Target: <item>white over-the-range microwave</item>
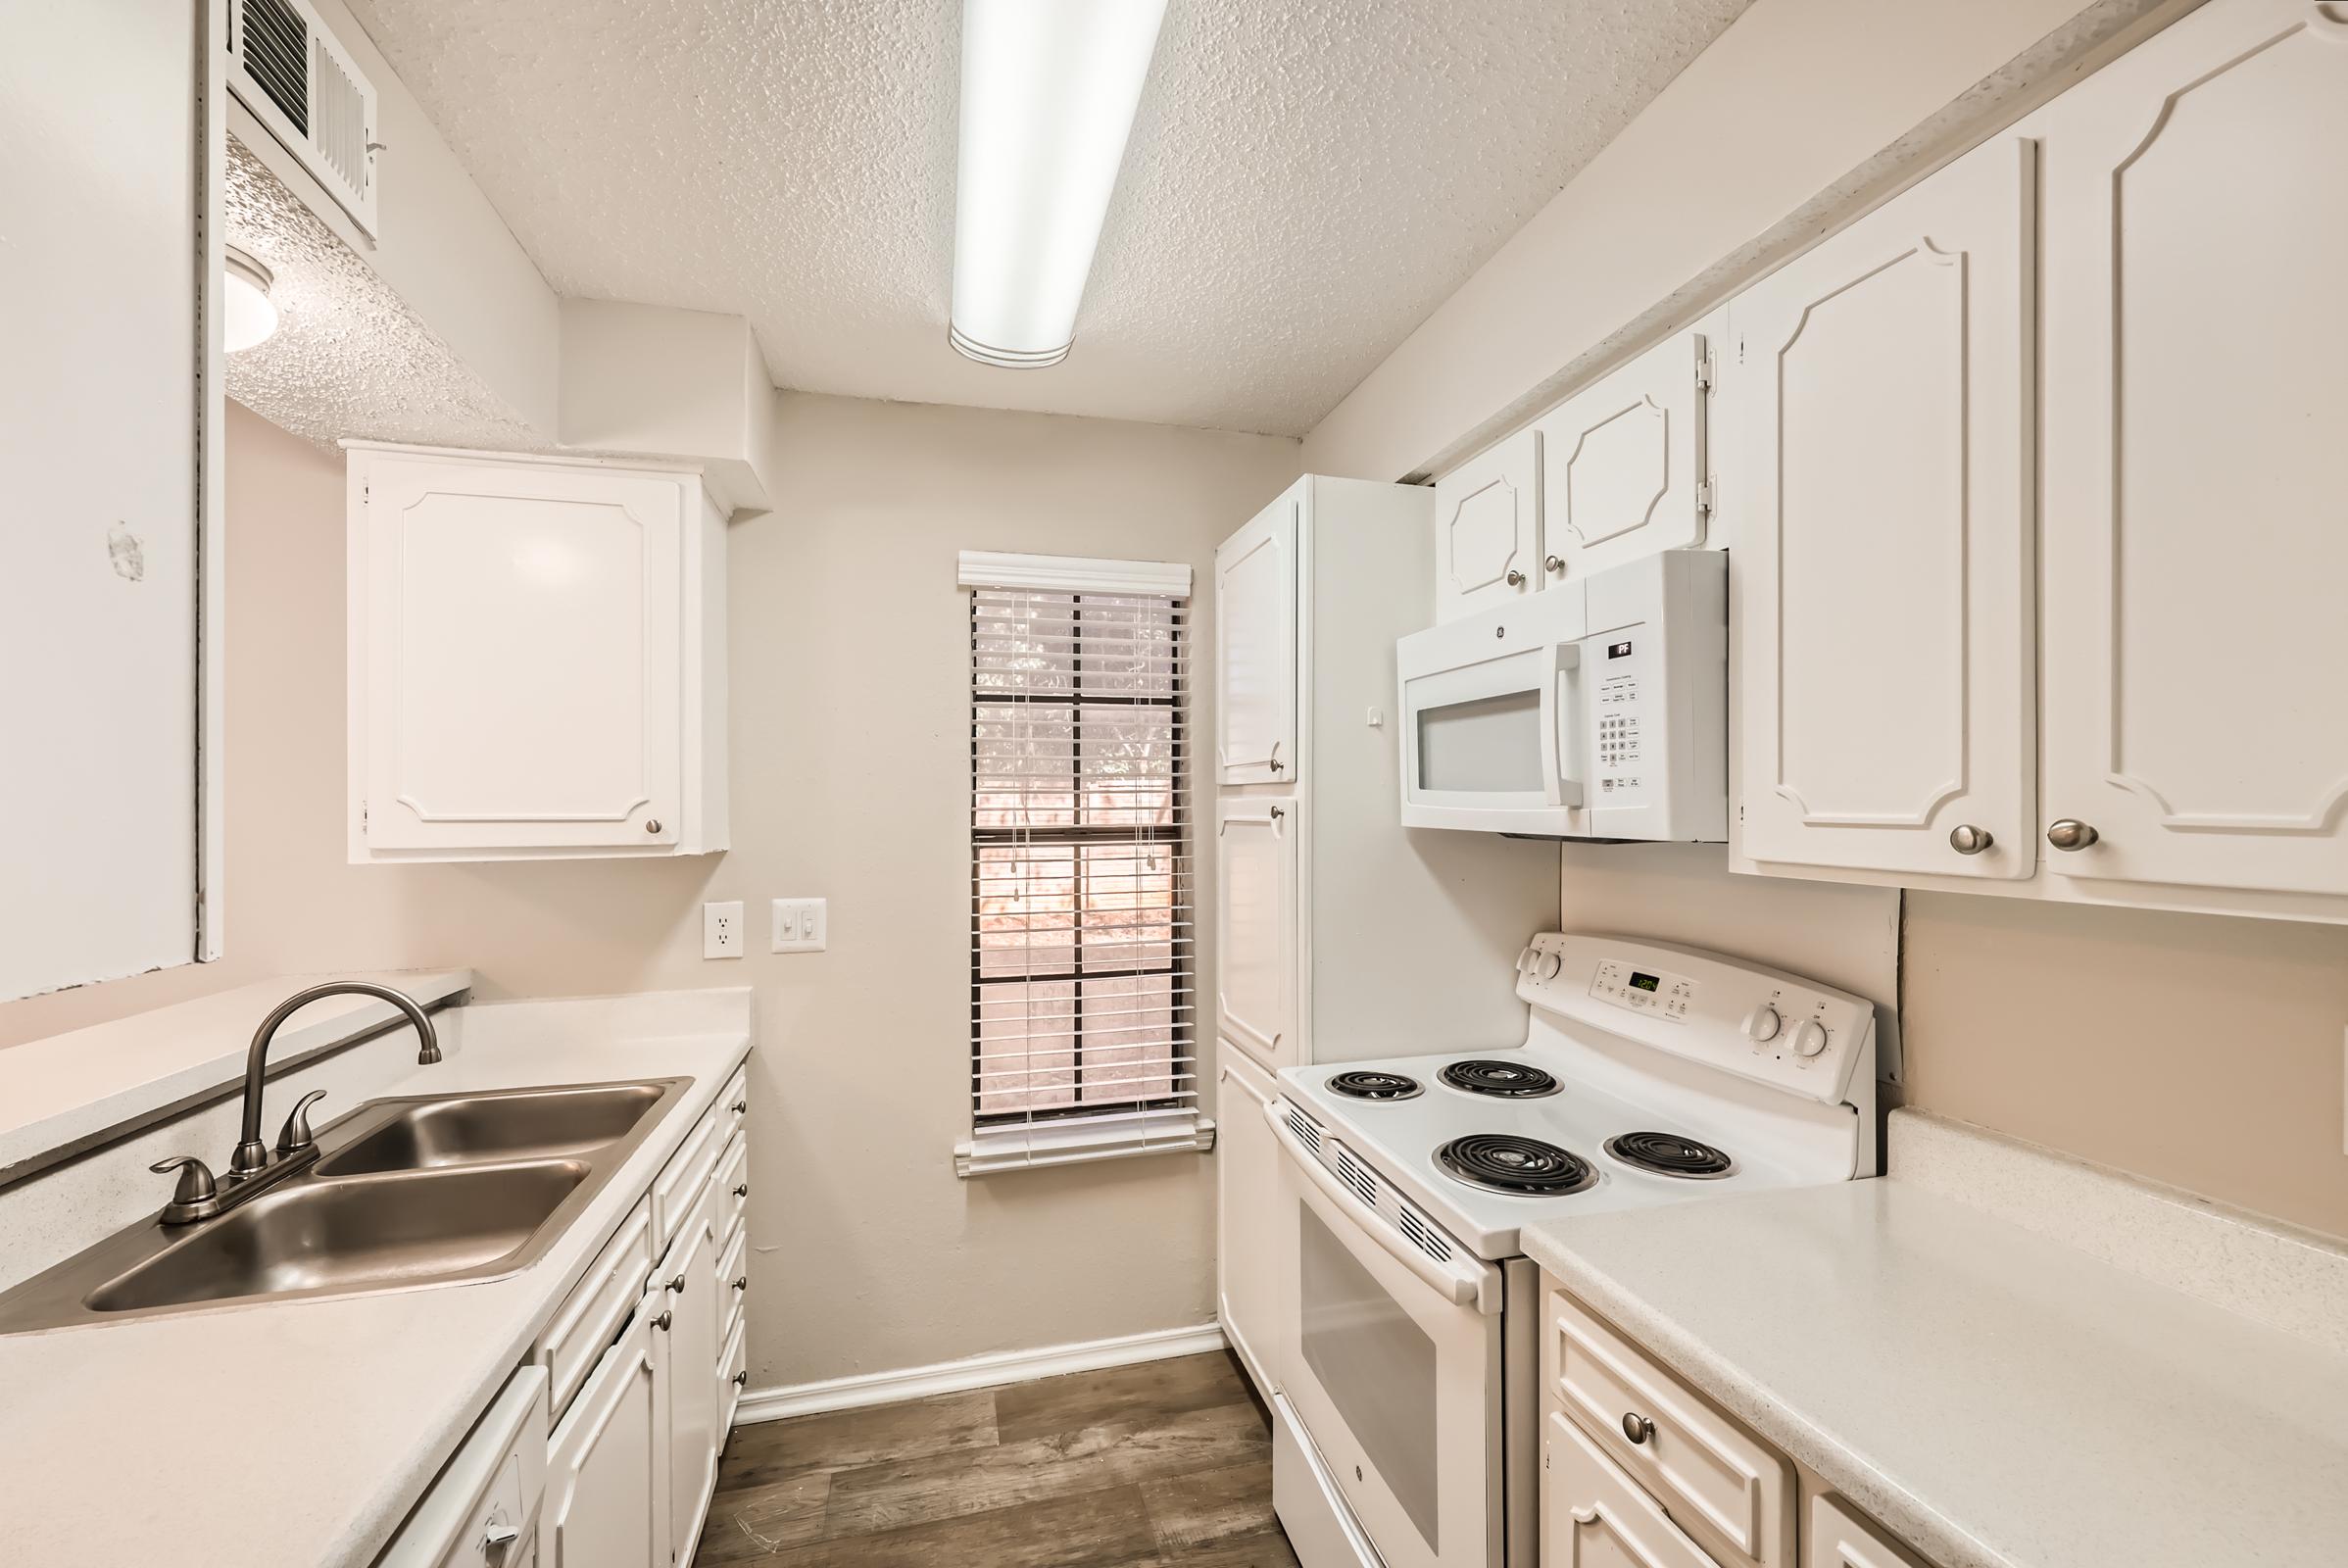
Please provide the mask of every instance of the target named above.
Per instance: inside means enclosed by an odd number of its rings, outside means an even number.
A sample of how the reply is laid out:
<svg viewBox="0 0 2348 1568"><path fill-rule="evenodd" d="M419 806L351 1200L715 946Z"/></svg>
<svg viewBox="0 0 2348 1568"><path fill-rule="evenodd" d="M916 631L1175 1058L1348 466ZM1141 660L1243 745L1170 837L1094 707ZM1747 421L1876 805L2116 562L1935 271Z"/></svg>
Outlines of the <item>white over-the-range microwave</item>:
<svg viewBox="0 0 2348 1568"><path fill-rule="evenodd" d="M1573 839L1723 842L1727 836L1727 557L1721 551L1680 549L1541 589L1506 605L1401 638L1397 646L1402 762L1402 825Z"/></svg>

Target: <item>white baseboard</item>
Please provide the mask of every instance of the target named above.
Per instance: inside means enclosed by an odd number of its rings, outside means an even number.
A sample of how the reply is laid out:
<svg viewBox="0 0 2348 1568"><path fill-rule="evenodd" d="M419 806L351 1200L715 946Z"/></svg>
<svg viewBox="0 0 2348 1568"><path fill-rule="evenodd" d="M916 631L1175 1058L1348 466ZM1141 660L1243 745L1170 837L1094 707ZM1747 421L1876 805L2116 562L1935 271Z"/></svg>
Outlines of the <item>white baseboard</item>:
<svg viewBox="0 0 2348 1568"><path fill-rule="evenodd" d="M898 1402L926 1396L1215 1350L1226 1344L1219 1324L1211 1323L1030 1350L996 1352L946 1363L833 1379L800 1385L745 1391L733 1418L737 1425L777 1420L795 1416Z"/></svg>

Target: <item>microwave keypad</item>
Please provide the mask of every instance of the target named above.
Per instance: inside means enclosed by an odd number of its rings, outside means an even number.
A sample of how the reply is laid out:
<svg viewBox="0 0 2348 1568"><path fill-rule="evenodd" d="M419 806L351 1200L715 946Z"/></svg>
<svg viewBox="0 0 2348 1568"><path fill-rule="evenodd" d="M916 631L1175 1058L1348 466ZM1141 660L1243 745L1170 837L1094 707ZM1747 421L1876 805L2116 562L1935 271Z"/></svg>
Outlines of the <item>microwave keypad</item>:
<svg viewBox="0 0 2348 1568"><path fill-rule="evenodd" d="M1643 753L1638 677L1627 673L1602 680L1598 685L1596 706L1597 723L1598 791L1601 802L1608 797L1620 798L1642 788Z"/></svg>

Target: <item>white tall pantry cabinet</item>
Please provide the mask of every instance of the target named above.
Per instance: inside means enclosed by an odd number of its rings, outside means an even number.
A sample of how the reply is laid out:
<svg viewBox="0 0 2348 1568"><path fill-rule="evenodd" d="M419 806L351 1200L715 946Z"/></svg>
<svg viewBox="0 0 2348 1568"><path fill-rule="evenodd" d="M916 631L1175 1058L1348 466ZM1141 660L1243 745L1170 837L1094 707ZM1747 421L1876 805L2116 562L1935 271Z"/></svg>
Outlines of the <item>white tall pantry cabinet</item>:
<svg viewBox="0 0 2348 1568"><path fill-rule="evenodd" d="M1218 549L1215 596L1215 688L1218 794L1214 820L1220 1312L1230 1342L1268 1396L1279 1376L1263 1359L1295 1267L1294 1206L1266 1200L1282 1178L1282 1155L1262 1115L1283 1065L1520 1044L1527 1024L1510 968L1527 936L1555 919L1558 858L1547 845L1400 827L1394 641L1433 621L1434 497L1429 489L1307 475L1286 491Z"/></svg>

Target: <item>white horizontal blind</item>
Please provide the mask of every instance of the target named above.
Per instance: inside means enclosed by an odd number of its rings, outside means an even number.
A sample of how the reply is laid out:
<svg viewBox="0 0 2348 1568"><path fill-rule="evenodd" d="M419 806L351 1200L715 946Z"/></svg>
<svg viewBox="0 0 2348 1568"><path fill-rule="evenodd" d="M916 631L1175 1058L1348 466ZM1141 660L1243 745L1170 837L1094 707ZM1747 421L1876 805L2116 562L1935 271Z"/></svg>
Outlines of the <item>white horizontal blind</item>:
<svg viewBox="0 0 2348 1568"><path fill-rule="evenodd" d="M1196 1127L1195 955L1188 788L1188 597L1128 591L1091 592L980 584L972 590L971 1084L974 1142L1017 1152L1014 1162L1041 1162L1112 1133L1123 1143L1191 1145Z"/></svg>

